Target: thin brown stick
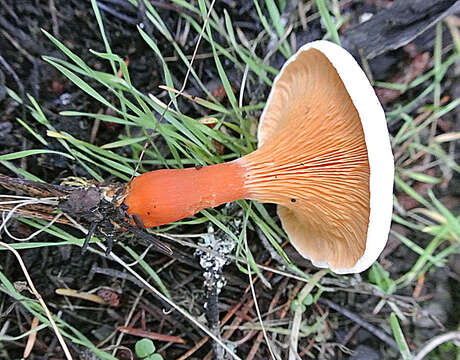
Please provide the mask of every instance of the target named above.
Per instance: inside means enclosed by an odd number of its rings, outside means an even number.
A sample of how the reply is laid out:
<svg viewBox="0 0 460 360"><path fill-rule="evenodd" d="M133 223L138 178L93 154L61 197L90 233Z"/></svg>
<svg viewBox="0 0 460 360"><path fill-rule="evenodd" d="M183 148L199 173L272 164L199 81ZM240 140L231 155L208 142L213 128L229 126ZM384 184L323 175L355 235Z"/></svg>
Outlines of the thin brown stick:
<svg viewBox="0 0 460 360"><path fill-rule="evenodd" d="M277 358L274 352L270 343L270 339L268 338L268 334L264 326L257 300L257 297L255 292L254 281L252 275L251 268L249 262L247 264L247 268L249 283L251 290L252 296L254 300L254 304L257 315L258 318L262 329L263 336L265 339L270 355L271 358L275 360ZM244 248L246 252L249 252L249 248L246 235L245 237L244 235Z"/></svg>
<svg viewBox="0 0 460 360"><path fill-rule="evenodd" d="M384 342L392 348L398 350L398 346L395 341L395 340L382 330L369 323L359 316L346 309L327 299L321 298L317 301L337 311L343 315L347 317L359 325Z"/></svg>
<svg viewBox="0 0 460 360"><path fill-rule="evenodd" d="M137 328L132 328L125 326L121 326L117 327L118 332L119 331L126 334L137 336L144 338L148 338L153 340L160 341L176 343L184 344L185 343L184 339L181 338L176 336L165 335L160 333L152 332Z"/></svg>
<svg viewBox="0 0 460 360"><path fill-rule="evenodd" d="M55 0L49 0L49 7L51 15L53 32L54 37L59 38L60 34L59 33L59 26L57 18L57 12L55 4Z"/></svg>
<svg viewBox="0 0 460 360"><path fill-rule="evenodd" d="M37 335L37 331L33 331L34 330L36 329L39 324L39 318L35 316L32 320L30 331L32 331L29 335L28 338L23 354L23 358L25 359L30 355L35 343Z"/></svg>
<svg viewBox="0 0 460 360"><path fill-rule="evenodd" d="M196 343L194 347L190 349L185 353L175 360L184 360L188 359L188 358L205 344L207 343L210 338L207 336L205 337L204 337L197 343Z"/></svg>
<svg viewBox="0 0 460 360"><path fill-rule="evenodd" d="M8 40L9 40L12 45L23 55L29 60L32 64L37 62L42 64L42 60L33 56L24 48L6 31L2 29L0 29L0 33Z"/></svg>
<svg viewBox="0 0 460 360"><path fill-rule="evenodd" d="M142 296L143 296L144 290L145 289L141 289L137 295L135 300L131 308L125 321L125 327L127 327L132 318L135 311L136 310ZM118 337L116 342L116 346L111 355L115 357L117 352L117 348L120 346L123 339L124 335L127 332L121 331L120 335Z"/></svg>
<svg viewBox="0 0 460 360"><path fill-rule="evenodd" d="M285 290L289 280L288 278L285 278L279 287L275 295L270 303L268 310L269 313L273 310L278 303L282 294ZM263 337L263 333L259 332L249 353L247 357L247 360L251 360L255 357L258 352L261 342L262 344ZM253 330L252 335L257 332L258 331L254 331ZM250 338L249 336L248 339Z"/></svg>
<svg viewBox="0 0 460 360"><path fill-rule="evenodd" d="M232 322L225 331L222 336L222 339L228 340L238 328L242 321L243 323L244 318L250 310L254 305L254 298L247 299L251 290L249 285L245 290L241 299L239 303L238 303L232 308L230 310L223 319L221 323L222 326L234 315L241 309ZM247 338L251 338L253 335L250 334L250 337L246 337L235 342L234 343L235 347L237 347L244 342ZM212 352L209 352L204 358L203 360L210 360L212 357ZM254 277L254 283L255 283L262 278L256 275ZM263 264L269 265L272 259L270 258ZM271 278L272 274L271 273L267 275L268 280Z"/></svg>

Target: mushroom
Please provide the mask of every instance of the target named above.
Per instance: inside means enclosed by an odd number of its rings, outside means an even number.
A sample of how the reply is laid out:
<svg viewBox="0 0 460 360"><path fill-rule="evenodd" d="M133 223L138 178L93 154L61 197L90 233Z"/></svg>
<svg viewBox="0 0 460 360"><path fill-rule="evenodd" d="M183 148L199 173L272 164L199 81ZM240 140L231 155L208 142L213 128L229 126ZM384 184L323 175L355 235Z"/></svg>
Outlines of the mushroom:
<svg viewBox="0 0 460 360"><path fill-rule="evenodd" d="M339 46L327 41L317 41L303 45L284 65L276 78L259 122L257 150L232 162L202 167L153 171L140 175L128 184L124 201L129 215L135 215L147 227L154 227L190 216L203 209L243 198L261 202L278 204L278 214L293 246L316 266L329 268L336 273L356 273L366 270L377 258L387 242L392 213L394 164L384 112L365 74L350 54Z"/></svg>

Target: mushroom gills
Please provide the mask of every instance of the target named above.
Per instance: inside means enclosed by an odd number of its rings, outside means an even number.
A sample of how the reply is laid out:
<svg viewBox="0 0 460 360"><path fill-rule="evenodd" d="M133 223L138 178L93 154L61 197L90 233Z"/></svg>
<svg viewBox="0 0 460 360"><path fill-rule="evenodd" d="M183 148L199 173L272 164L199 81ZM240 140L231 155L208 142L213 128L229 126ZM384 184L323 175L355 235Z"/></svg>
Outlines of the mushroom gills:
<svg viewBox="0 0 460 360"><path fill-rule="evenodd" d="M300 253L318 263L326 263L335 268L351 268L365 252L370 209L369 204L369 181L370 171L365 140L360 118L336 70L323 54L317 50L312 49L301 54L285 68L274 89L259 132L263 133L259 149L241 159L248 170L245 184L250 199L279 204L278 211L283 226L293 244Z"/></svg>

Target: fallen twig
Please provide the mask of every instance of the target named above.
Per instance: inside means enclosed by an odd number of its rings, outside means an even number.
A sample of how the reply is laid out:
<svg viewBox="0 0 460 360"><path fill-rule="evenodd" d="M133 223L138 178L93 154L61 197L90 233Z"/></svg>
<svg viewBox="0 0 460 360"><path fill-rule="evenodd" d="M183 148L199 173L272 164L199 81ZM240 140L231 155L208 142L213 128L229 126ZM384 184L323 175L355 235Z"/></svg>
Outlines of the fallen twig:
<svg viewBox="0 0 460 360"><path fill-rule="evenodd" d="M394 349L399 351L398 345L397 345L396 341L382 330L379 329L373 325L367 322L363 319L357 315L348 310L341 307L328 299L321 298L317 300L323 304L328 306L338 312L347 317L367 330L372 334L381 340Z"/></svg>
<svg viewBox="0 0 460 360"><path fill-rule="evenodd" d="M32 321L30 331L33 331L29 334L28 339L23 354L23 358L25 359L30 355L36 340L37 335L37 331L34 331L37 327L39 323L39 319L38 317L34 317Z"/></svg>
<svg viewBox="0 0 460 360"><path fill-rule="evenodd" d="M133 328L125 326L118 326L117 330L130 335L138 336L144 338L149 338L153 340L168 342L179 343L184 344L185 342L182 338L175 336L171 336L158 333L154 332L152 332L137 328Z"/></svg>

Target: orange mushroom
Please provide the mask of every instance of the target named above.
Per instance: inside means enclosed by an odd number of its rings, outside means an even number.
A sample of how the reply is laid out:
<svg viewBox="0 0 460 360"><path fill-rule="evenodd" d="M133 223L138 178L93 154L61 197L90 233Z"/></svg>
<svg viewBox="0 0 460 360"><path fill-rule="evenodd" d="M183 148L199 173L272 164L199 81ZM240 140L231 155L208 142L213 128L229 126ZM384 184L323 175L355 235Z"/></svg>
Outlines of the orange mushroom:
<svg viewBox="0 0 460 360"><path fill-rule="evenodd" d="M294 247L317 266L330 268L337 273L351 273L364 271L374 262L385 246L391 221L394 164L384 112L365 74L350 54L341 47L326 41L316 41L305 45L285 63L275 81L259 123L258 134L258 149L249 155L224 164L176 170L157 170L140 175L127 186L125 202L129 215L137 215L146 227L154 227L190 216L203 209L243 198L266 203L276 203L282 224Z"/></svg>

